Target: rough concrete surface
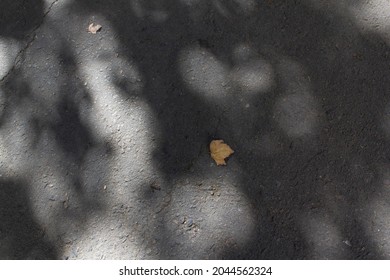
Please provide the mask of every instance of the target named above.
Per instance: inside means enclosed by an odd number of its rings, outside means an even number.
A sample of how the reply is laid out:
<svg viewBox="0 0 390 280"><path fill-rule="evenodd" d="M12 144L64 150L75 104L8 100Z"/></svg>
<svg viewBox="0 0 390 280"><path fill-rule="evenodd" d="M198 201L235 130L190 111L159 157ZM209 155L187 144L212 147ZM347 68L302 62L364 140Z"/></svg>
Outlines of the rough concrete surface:
<svg viewBox="0 0 390 280"><path fill-rule="evenodd" d="M263 0L147 0L1 0L0 5L0 259L390 259L390 2L386 0ZM222 139L235 150L225 166L217 166L210 157L208 144L214 139ZM90 23L100 24L103 28L95 34L87 32Z"/></svg>

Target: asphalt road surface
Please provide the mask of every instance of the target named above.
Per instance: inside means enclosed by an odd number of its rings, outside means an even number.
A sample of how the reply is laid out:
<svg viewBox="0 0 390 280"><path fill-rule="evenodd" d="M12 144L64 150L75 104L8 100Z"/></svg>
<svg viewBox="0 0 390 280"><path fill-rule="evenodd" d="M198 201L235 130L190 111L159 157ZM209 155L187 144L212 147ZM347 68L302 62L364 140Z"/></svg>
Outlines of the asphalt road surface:
<svg viewBox="0 0 390 280"><path fill-rule="evenodd" d="M0 5L0 259L389 259L390 253L390 2L386 0L329 0L212 0L55 0L1 0ZM217 166L210 156L209 143L215 139L222 139L235 151L224 166ZM102 25L101 30L95 34L88 31L90 23Z"/></svg>

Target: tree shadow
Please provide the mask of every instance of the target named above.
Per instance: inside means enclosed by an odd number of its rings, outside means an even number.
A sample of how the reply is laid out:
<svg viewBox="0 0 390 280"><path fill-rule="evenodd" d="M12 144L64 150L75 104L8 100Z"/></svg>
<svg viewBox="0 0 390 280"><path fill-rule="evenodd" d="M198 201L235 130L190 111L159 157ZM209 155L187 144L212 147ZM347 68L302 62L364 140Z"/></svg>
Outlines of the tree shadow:
<svg viewBox="0 0 390 280"><path fill-rule="evenodd" d="M389 101L385 94L389 88L389 47L379 35L361 33L348 14L332 14L311 8L305 1L252 1L248 7L235 1L198 1L189 6L181 1L147 1L143 3L124 1L109 2L105 1L80 0L69 3L72 11L86 16L99 14L109 21L119 42L120 53L129 61L134 61L142 74L144 86L141 96L149 105L160 132L153 155L153 164L162 175L167 185L168 196L175 192L174 181L198 171L223 177L233 175L237 181L237 189L244 194L253 213L255 226L250 239L242 247L237 240L214 240L221 249L214 255L211 248L199 255L220 259L383 259L388 255L373 237L372 229L367 226L371 218L365 208L377 196L387 196L382 184L381 167L388 164L388 140L383 129L383 116ZM66 88L56 110L60 116L59 120L37 126L54 132L57 143L67 157L74 176L76 192L83 196L78 170L82 164L84 156L92 146L97 145L90 130L80 121L80 98L89 99L87 90L69 73L64 76L71 80L72 88ZM180 253L180 246L175 245L165 223L169 218L166 211L159 211L155 226L159 237L157 245L161 258L175 258L171 251L180 256L192 257ZM224 139L236 152L224 169L206 168L209 141L218 138ZM130 80L113 74L109 78L125 97L134 96ZM63 60L68 62L68 73L78 68L69 46L64 46ZM257 72L269 77L271 86L264 81L260 86L247 76ZM76 87L84 93L75 98L67 94ZM145 191L142 198L152 203L156 196ZM14 79L15 84L22 87L25 83Z"/></svg>
<svg viewBox="0 0 390 280"><path fill-rule="evenodd" d="M4 249L1 254L1 258L44 258L51 259L60 257L65 246L69 246L63 239L71 230L77 229L77 234L81 234L88 217L85 212L98 212L104 209L104 204L97 186L91 186L91 180L103 180L108 173L103 162L111 157L112 150L109 142L102 142L94 137L81 115L86 115L90 104L89 93L78 77L78 67L72 49L61 35L50 23L46 23L47 29L59 44L60 48L49 49L53 46L34 46L34 39L30 43L28 54L37 63L33 65L18 64L13 66L9 73L1 82L1 91L4 105L2 109L1 126L6 145L11 152L2 154L4 161L12 162L11 166L3 169L2 177L12 173L18 182L26 181L26 183L5 182L1 192L1 203L9 218L4 214ZM4 7L7 16L1 18L2 22L0 37L11 38L21 43L28 37L34 38L37 27L43 22L45 16L42 1L3 1L0 5ZM58 64L58 72L55 80L51 80L50 65L42 60L42 52L48 57L53 56ZM33 210L45 208L49 203L52 211L42 218L42 213L36 215L40 223L35 222ZM90 159L98 156L102 163L86 167L85 159L88 155ZM39 192L40 196L33 206L29 206L31 198L29 192ZM85 172L89 172L90 181L85 179ZM59 176L57 183L54 187L55 176ZM46 186L51 186L51 191L46 190ZM53 218L48 225L48 216ZM52 243L47 242L47 233ZM37 68L42 71L37 74ZM18 14L20 18L13 18Z"/></svg>
<svg viewBox="0 0 390 280"><path fill-rule="evenodd" d="M370 259L384 258L383 253L372 240L364 224L364 219L370 219L360 212L374 195L382 193L378 165L387 163L388 142L381 129L381 115L388 101L385 94L389 87L388 77L389 48L380 37L372 34L362 35L356 26L351 26L349 15L330 15L314 9L303 3L281 1L257 2L251 14L247 16L240 11L233 2L216 4L199 2L190 8L178 1L150 2L142 4L143 14L126 2L111 4L104 1L74 1L76 11L101 14L109 20L120 40L123 53L136 62L145 78L143 97L153 109L163 134L155 151L155 165L169 178L185 176L213 138L223 138L237 150L231 161L241 167L239 187L245 194L257 214L257 224L255 236L246 247L238 250L228 249L219 258L262 258L285 259L323 258ZM235 46L247 43L270 62L275 70L276 85L265 94L255 95L246 102L255 108L247 116L239 106L238 98L227 97L219 103L207 100L194 91L184 80L177 63L184 50L195 46L211 54L227 65L234 66L232 55ZM316 108L309 108L318 120L315 133L308 136L288 134L290 130L306 125L301 111L286 112L280 100L306 90L298 87L302 80L309 85ZM306 215L318 216L318 231L324 226L322 218L331 219L330 223L342 238L333 244L313 244L304 228ZM260 141L250 141L260 135L270 136L270 145L279 151L271 155L257 150L254 145L265 145ZM284 58L301 65L306 76L302 78L298 69L279 70ZM166 11L168 15L164 22L152 17L156 10ZM123 80L112 78L122 92L129 92ZM312 250L317 246L324 246L325 253L317 255ZM289 106L306 106L298 101ZM292 84L284 84L288 74ZM279 122L289 118L285 127ZM198 12L200 16L195 21L192 16ZM356 159L359 163L358 170L354 169Z"/></svg>
<svg viewBox="0 0 390 280"><path fill-rule="evenodd" d="M58 257L56 247L48 238L45 231L35 219L30 206L30 199L28 193L28 184L17 180L6 178L2 178L0 184L0 211L1 215L0 230L0 259L55 259Z"/></svg>
<svg viewBox="0 0 390 280"><path fill-rule="evenodd" d="M26 35L35 27L41 23L43 17L44 11L44 6L43 1L39 0L27 1L19 0L17 1L5 0L0 2L0 36L4 37L13 38L19 40L25 39Z"/></svg>

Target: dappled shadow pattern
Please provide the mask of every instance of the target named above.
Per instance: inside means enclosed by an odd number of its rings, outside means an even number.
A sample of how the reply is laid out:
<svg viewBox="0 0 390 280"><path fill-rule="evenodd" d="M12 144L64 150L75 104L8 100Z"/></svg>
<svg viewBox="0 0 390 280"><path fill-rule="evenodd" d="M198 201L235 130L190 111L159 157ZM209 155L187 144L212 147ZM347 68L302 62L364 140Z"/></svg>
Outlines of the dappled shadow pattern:
<svg viewBox="0 0 390 280"><path fill-rule="evenodd" d="M384 122L389 101L390 47L379 34L363 33L345 10L337 14L312 8L311 1L247 1L248 5L233 1L188 1L145 1L69 0L69 11L88 17L100 14L109 22L119 44L118 55L137 66L144 86L141 93L131 90L131 82L110 72L110 80L127 100L136 94L150 107L159 132L153 152L153 164L171 187L174 180L198 171L218 174L219 178L233 174L237 182L237 187L245 196L254 216L255 224L251 239L239 247L236 240L214 240L222 249L215 254L212 247L201 256L226 259L383 259L389 254L374 235L375 227L370 220L372 216L366 209L375 198L388 196L383 186L383 168L389 164L390 150ZM97 144L89 128L80 121L81 99L90 102L87 90L73 75L78 69L70 47L65 44L60 61L67 61L63 68L70 87L64 87L55 111L60 118L36 125L53 132L73 174L77 193L84 198L79 170L88 151ZM218 170L204 167L210 140L222 138L236 151L226 167ZM149 227L158 229L159 240L156 245L162 258L171 258L170 249L180 255L180 245L171 246L170 235L164 224L165 211L158 211L159 223ZM30 92L29 84L16 73L10 85ZM25 220L28 227L33 227L36 235L39 231L29 216ZM38 235L26 243L40 244L44 238ZM7 220L9 234L20 227ZM25 198L6 190L7 195L23 202ZM143 198L153 200L154 194L150 189ZM26 257L28 252L21 247L18 258ZM9 29L3 29L0 36L9 36ZM81 94L73 96L71 92L78 88ZM11 106L4 111L3 120L11 110ZM38 17L44 13L38 4ZM9 100L18 100L17 96L8 96ZM168 195L176 191L170 187ZM18 208L10 207L18 215ZM12 248L18 246L11 240ZM21 23L10 21L15 26Z"/></svg>
<svg viewBox="0 0 390 280"><path fill-rule="evenodd" d="M111 150L109 143L97 141L91 134L89 127L82 120L81 113L90 102L88 93L77 76L78 68L71 48L53 28L51 36L53 41L60 42L61 48L56 48L51 54L46 53L52 46L35 46L27 55L32 57L36 64L27 66L19 64L24 58L20 57L14 61L18 64L10 68L8 73L1 82L0 90L2 100L1 125L4 144L8 150L2 154L2 160L13 163L2 166L1 174L3 178L13 174L15 179L2 181L0 190L1 228L1 250L0 255L2 259L24 259L28 258L47 259L61 258L63 246L69 243L67 236L70 227L81 232L87 219L86 212L100 211L104 204L99 198L99 191L82 175L87 172L91 173L92 180L101 181L107 173L104 164L95 164L93 171L87 168L84 161L87 154L94 148L94 154L89 156L92 161L94 156L104 160L110 156ZM8 39L17 39L23 53L34 43L37 27L43 23L46 15L42 1L2 1L0 5L6 16L1 18L0 37ZM52 67L48 60L54 58L58 66L55 75L57 79L50 78ZM30 193L37 194L34 201ZM57 182L55 176L61 179ZM51 220L47 217L56 217ZM51 190L47 191L47 185Z"/></svg>
<svg viewBox="0 0 390 280"><path fill-rule="evenodd" d="M233 1L215 1L216 5L199 1L192 6L186 6L179 1L149 1L140 5L144 12L141 17L128 1L86 1L74 1L74 10L89 14L100 13L110 21L120 41L123 53L136 63L145 78L143 97L153 109L158 119L162 134L155 156L155 163L168 178L184 176L212 138L223 138L237 150L230 163L237 163L242 169L239 187L247 196L257 213L257 235L244 250L228 250L221 258L383 258L381 251L366 233L363 219L369 219L361 210L375 194L381 194L379 164L388 163L388 142L380 126L383 111L388 100L389 48L379 36L370 34L362 35L357 27L351 26L349 15L329 15L313 9L302 1L257 1L249 15L245 15ZM247 44L272 65L275 72L275 85L264 94L254 95L246 100L254 109L247 113L241 108L239 92L228 95L219 102L203 97L184 81L179 65L182 52L191 47L207 52L229 67L234 67L233 52L239 44ZM312 215L320 220L330 215L330 222L347 242L339 242L329 249L327 243L315 244L308 239L311 233L305 232L305 217ZM267 135L278 153L267 154L255 150L262 143L250 140ZM153 18L153 11L164 10L167 14L166 21ZM311 113L316 119L314 127L302 128ZM316 255L311 250L325 245L324 254ZM187 71L207 71L200 64ZM292 62L302 67L304 74L297 68L287 66ZM295 105L284 105L283 98ZM304 103L309 94L309 109ZM123 81L118 81L118 86L124 85ZM309 85L300 88L302 82Z"/></svg>

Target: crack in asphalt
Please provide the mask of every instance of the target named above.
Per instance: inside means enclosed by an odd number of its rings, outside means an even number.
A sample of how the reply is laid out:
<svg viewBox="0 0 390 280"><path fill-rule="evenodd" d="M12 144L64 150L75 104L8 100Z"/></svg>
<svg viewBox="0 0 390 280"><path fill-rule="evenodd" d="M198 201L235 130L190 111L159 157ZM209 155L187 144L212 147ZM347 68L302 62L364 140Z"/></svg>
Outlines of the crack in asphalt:
<svg viewBox="0 0 390 280"><path fill-rule="evenodd" d="M44 23L47 16L51 11L53 7L59 0L54 0L50 5L46 12L44 13L40 22L30 33L26 38L30 38L25 45L18 53L15 58L12 66L4 76L0 79L0 83L1 83L5 82L10 75L14 72L17 67L23 60L24 54L29 48L33 43L37 37L36 35L37 31L41 28Z"/></svg>

